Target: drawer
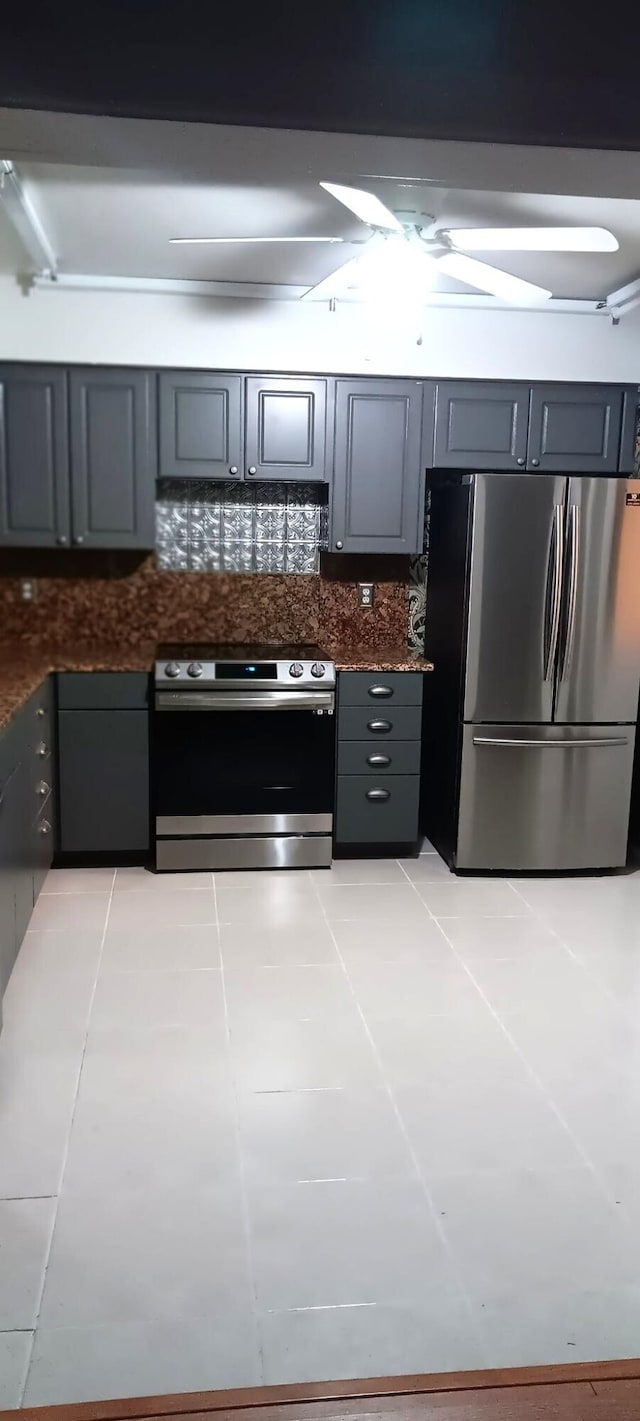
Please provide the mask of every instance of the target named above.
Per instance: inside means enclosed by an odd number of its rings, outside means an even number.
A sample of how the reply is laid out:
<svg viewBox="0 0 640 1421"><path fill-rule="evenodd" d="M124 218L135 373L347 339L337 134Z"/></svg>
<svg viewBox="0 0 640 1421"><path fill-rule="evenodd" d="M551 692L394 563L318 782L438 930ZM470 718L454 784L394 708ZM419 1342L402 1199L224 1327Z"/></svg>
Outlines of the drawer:
<svg viewBox="0 0 640 1421"><path fill-rule="evenodd" d="M359 741L345 741L338 742L338 773L346 775L372 774L381 775L410 775L419 774L420 769L421 747L420 740L396 741L383 745L372 745L371 740Z"/></svg>
<svg viewBox="0 0 640 1421"><path fill-rule="evenodd" d="M407 844L417 840L418 833L420 777L416 775L381 776L371 775L339 775L337 781L335 840L337 844L354 843Z"/></svg>
<svg viewBox="0 0 640 1421"><path fill-rule="evenodd" d="M411 672L341 672L339 676L339 702L341 706L354 705L385 704L391 703L402 705L421 706L423 693L423 674Z"/></svg>
<svg viewBox="0 0 640 1421"><path fill-rule="evenodd" d="M358 741L421 740L422 714L420 705L408 705L404 706L385 703L384 705L352 706L341 704L338 719L338 741Z"/></svg>
<svg viewBox="0 0 640 1421"><path fill-rule="evenodd" d="M60 709L95 709L100 710L123 709L144 709L148 706L150 679L148 673L108 672L82 673L58 673L58 705Z"/></svg>

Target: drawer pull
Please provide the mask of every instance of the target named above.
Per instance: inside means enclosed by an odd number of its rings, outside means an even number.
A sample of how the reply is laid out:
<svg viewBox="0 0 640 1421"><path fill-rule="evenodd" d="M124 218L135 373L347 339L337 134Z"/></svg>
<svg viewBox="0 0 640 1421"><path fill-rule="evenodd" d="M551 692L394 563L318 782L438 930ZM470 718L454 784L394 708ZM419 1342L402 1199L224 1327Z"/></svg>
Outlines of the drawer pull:
<svg viewBox="0 0 640 1421"><path fill-rule="evenodd" d="M377 699L387 699L392 697L394 693L393 688L385 685L373 685L368 688L368 695Z"/></svg>
<svg viewBox="0 0 640 1421"><path fill-rule="evenodd" d="M49 753L49 749L45 742L41 742L37 749L37 755L42 758L46 757Z"/></svg>
<svg viewBox="0 0 640 1421"><path fill-rule="evenodd" d="M374 721L369 721L367 727L370 732L383 734L390 732L393 728L392 723L386 720L372 720Z"/></svg>
<svg viewBox="0 0 640 1421"><path fill-rule="evenodd" d="M51 831L51 824L47 820L43 820L39 828L39 833L44 836L49 834Z"/></svg>
<svg viewBox="0 0 640 1421"><path fill-rule="evenodd" d="M390 766L392 762L390 756L380 753L376 753L368 756L367 759L367 764L374 768L386 768Z"/></svg>
<svg viewBox="0 0 640 1421"><path fill-rule="evenodd" d="M42 706L39 706L36 713L38 718L44 718L46 714L46 708Z"/></svg>
<svg viewBox="0 0 640 1421"><path fill-rule="evenodd" d="M37 794L44 798L50 791L50 785L43 778L37 785Z"/></svg>
<svg viewBox="0 0 640 1421"><path fill-rule="evenodd" d="M367 800L373 803L380 803L390 799L390 791L380 788L375 788L366 792L366 796Z"/></svg>

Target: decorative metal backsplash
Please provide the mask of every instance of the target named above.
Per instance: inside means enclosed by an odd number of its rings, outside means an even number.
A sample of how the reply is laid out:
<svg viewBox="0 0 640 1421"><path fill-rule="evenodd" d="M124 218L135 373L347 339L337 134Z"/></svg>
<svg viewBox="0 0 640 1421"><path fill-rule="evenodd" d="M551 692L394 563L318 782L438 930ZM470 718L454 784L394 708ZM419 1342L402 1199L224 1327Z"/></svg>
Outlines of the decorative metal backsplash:
<svg viewBox="0 0 640 1421"><path fill-rule="evenodd" d="M265 482L244 484L165 480L160 483L156 511L156 554L158 566L163 570L178 571L309 574L318 572L320 550L326 547L328 518L326 486L296 483Z"/></svg>

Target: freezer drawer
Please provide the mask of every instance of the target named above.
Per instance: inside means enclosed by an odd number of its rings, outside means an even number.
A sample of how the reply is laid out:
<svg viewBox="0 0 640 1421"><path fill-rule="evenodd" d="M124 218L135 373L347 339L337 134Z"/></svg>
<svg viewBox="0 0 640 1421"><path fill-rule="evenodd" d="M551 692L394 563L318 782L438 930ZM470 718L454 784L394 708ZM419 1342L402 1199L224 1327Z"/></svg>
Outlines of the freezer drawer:
<svg viewBox="0 0 640 1421"><path fill-rule="evenodd" d="M463 732L456 867L462 869L509 871L606 869L625 865L635 736L635 726L464 725Z"/></svg>

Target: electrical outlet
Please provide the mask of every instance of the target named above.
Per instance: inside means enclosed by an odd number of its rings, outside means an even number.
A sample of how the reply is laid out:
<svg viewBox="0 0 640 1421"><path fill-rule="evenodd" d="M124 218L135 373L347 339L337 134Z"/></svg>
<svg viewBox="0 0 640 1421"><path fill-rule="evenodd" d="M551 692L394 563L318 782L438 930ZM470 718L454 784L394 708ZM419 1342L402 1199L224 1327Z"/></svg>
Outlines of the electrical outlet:
<svg viewBox="0 0 640 1421"><path fill-rule="evenodd" d="M374 601L374 584L370 582L358 582L358 604L360 608L369 608L373 607Z"/></svg>
<svg viewBox="0 0 640 1421"><path fill-rule="evenodd" d="M32 602L36 600L36 583L34 579L24 577L20 579L20 597L23 602Z"/></svg>

